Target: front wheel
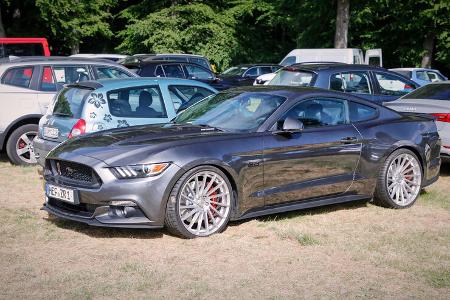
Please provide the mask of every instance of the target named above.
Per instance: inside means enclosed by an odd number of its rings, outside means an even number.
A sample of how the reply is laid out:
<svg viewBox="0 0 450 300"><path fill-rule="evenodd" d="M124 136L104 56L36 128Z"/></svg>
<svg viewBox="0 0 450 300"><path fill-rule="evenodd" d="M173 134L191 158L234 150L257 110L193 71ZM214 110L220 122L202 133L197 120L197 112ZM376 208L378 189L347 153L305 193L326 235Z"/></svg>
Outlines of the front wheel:
<svg viewBox="0 0 450 300"><path fill-rule="evenodd" d="M13 164L20 165L29 165L37 163L34 152L33 144L33 140L37 135L38 129L38 125L34 124L27 124L18 128L12 132L8 139L6 147L7 153L10 160Z"/></svg>
<svg viewBox="0 0 450 300"><path fill-rule="evenodd" d="M227 225L230 217L232 204L232 187L227 177L223 172L216 168L211 166L201 166L190 170L179 179L172 190L168 201L165 220L166 226L170 232L179 236L186 238L193 238L201 236L208 236L223 231Z"/></svg>
<svg viewBox="0 0 450 300"><path fill-rule="evenodd" d="M422 185L422 169L420 161L414 153L407 149L398 149L391 154L386 160L380 171L374 196L374 202L379 205L386 207L399 209L400 208L406 208L412 206L418 198Z"/></svg>

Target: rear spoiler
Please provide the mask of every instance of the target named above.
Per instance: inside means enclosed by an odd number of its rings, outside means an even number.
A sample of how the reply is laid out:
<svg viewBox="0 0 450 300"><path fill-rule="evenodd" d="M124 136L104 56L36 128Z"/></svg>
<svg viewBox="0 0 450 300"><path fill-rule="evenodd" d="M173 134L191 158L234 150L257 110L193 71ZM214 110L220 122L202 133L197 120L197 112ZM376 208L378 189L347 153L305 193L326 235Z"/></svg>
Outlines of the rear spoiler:
<svg viewBox="0 0 450 300"><path fill-rule="evenodd" d="M82 88L86 89L90 89L94 90L95 89L102 88L103 86L103 85L96 81L84 81L79 83L64 85L67 87Z"/></svg>

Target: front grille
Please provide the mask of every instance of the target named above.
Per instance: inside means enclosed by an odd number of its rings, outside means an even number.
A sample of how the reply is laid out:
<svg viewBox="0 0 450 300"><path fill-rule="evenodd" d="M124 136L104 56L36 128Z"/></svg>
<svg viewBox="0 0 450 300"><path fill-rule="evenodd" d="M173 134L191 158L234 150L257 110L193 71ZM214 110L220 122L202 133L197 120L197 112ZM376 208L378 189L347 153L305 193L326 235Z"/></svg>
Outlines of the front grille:
<svg viewBox="0 0 450 300"><path fill-rule="evenodd" d="M46 166L44 171L44 175L50 175L55 180L65 184L78 186L95 187L100 186L101 182L100 178L92 168L88 166L81 164L73 162L61 160L46 160Z"/></svg>

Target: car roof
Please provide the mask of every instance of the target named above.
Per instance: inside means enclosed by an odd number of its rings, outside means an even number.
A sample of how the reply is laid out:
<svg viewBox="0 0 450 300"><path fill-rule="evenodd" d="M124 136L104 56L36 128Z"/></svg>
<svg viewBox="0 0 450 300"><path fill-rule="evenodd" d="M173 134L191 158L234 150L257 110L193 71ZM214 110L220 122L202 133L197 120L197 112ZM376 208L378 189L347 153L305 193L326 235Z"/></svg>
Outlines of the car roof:
<svg viewBox="0 0 450 300"><path fill-rule="evenodd" d="M104 87L108 89L113 88L118 88L132 86L142 84L147 84L151 85L163 83L170 84L175 84L192 85L204 87L207 87L208 89L215 90L214 88L205 83L199 81L193 80L176 78L156 77L133 77L128 78L103 79L95 81L85 81L69 85L75 88L76 86L96 89Z"/></svg>
<svg viewBox="0 0 450 300"><path fill-rule="evenodd" d="M251 64L250 63L246 64L240 64L232 67L248 67L265 66L275 66L280 67L280 65L271 63L255 63Z"/></svg>
<svg viewBox="0 0 450 300"><path fill-rule="evenodd" d="M294 64L289 66L283 67L283 69L296 71L297 70L319 71L324 70L339 70L337 69L344 70L373 70L388 71L387 69L377 66L368 65L362 64L356 64L334 63L318 63L316 64L312 63L304 64L300 63L298 64Z"/></svg>
<svg viewBox="0 0 450 300"><path fill-rule="evenodd" d="M90 64L103 64L118 65L110 60L104 59L91 58L79 57L51 56L31 56L27 57L11 57L0 60L0 64L5 65L14 65L33 64L37 65L42 64L54 63L65 64L81 63Z"/></svg>
<svg viewBox="0 0 450 300"><path fill-rule="evenodd" d="M437 71L439 70L428 68L416 68L413 67L409 68L392 68L388 70L395 71Z"/></svg>

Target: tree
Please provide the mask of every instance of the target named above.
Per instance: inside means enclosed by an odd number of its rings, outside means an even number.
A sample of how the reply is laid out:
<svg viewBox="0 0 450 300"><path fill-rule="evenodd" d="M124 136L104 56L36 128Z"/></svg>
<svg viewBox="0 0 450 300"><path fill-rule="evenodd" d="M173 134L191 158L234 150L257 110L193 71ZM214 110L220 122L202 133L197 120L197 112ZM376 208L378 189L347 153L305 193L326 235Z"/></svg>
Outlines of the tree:
<svg viewBox="0 0 450 300"><path fill-rule="evenodd" d="M225 67L229 65L232 57L237 48L237 41L236 41L231 19L224 15L213 10L210 6L200 3L185 5L174 5L149 14L141 19L134 18L129 21L132 23L119 33L120 38L124 41L117 47L118 51L129 53L150 53L175 52L194 53L204 55L220 66Z"/></svg>
<svg viewBox="0 0 450 300"><path fill-rule="evenodd" d="M337 0L337 5L336 26L334 44L334 48L347 48L348 44L348 33L350 13L350 0Z"/></svg>
<svg viewBox="0 0 450 300"><path fill-rule="evenodd" d="M41 16L49 27L54 37L64 41L66 45L70 50L72 54L79 53L80 44L84 38L103 37L110 38L113 33L111 32L109 22L111 18L110 8L117 3L113 0L36 0L36 5L40 10Z"/></svg>

